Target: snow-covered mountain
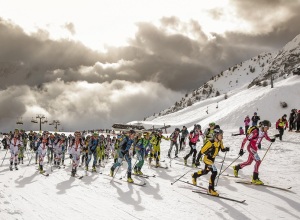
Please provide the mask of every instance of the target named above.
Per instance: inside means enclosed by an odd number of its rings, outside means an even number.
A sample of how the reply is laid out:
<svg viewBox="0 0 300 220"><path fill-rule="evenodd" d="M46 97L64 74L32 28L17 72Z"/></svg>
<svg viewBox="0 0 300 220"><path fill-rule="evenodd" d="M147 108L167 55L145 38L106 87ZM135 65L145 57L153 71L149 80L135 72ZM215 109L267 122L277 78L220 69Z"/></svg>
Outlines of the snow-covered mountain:
<svg viewBox="0 0 300 220"><path fill-rule="evenodd" d="M293 39L293 40L288 43L278 52L264 53L250 59L234 66L225 71L223 71L214 77L202 86L190 93L185 95L181 100L176 102L173 106L147 118L146 121L151 121L157 117L169 114L199 103L204 101L211 103L213 103L207 100L220 96L224 99L231 97L237 93L249 90L255 86L262 86L263 87L270 86L271 82L271 77L272 75L275 83L280 81L293 72L300 64L300 34ZM215 99L216 102L221 99Z"/></svg>

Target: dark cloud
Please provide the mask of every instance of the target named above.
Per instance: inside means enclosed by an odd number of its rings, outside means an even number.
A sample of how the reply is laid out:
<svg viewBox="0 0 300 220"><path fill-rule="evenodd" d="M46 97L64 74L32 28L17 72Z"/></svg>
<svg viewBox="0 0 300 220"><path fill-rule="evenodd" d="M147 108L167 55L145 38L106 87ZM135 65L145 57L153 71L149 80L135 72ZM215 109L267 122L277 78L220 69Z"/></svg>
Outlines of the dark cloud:
<svg viewBox="0 0 300 220"><path fill-rule="evenodd" d="M252 32L247 34L235 33L231 33L227 36L235 39L239 38L241 43L250 43L258 47L263 46L263 48L278 49L285 45L289 41L293 39L294 37L300 33L300 12L300 2L293 0L245 0L241 1L237 0L231 0L231 5L236 7L236 11L237 15L240 19L244 19L252 24L254 28Z"/></svg>
<svg viewBox="0 0 300 220"><path fill-rule="evenodd" d="M76 33L75 27L73 23L69 22L71 23L66 23L64 27L73 35L77 34Z"/></svg>

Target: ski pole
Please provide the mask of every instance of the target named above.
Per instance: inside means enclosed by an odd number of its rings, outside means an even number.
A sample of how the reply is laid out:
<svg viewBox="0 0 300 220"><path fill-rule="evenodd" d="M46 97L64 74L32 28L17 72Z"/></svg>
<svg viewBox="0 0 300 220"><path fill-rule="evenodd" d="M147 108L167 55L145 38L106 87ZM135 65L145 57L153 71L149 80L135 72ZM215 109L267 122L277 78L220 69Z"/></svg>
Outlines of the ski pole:
<svg viewBox="0 0 300 220"><path fill-rule="evenodd" d="M7 151L8 153L8 147L5 154L5 155L1 164L1 167L6 157Z"/></svg>
<svg viewBox="0 0 300 220"><path fill-rule="evenodd" d="M270 148L273 143L272 141L271 144L269 146L262 159L261 162L262 163L266 155Z"/></svg>
<svg viewBox="0 0 300 220"><path fill-rule="evenodd" d="M178 181L188 173L194 169L192 168L189 170L180 177L170 184L172 185Z"/></svg>
<svg viewBox="0 0 300 220"><path fill-rule="evenodd" d="M228 151L226 151L224 156L220 170L220 172L217 178L217 180L215 186L217 186L218 180L221 174L222 169L226 156L226 155Z"/></svg>
<svg viewBox="0 0 300 220"><path fill-rule="evenodd" d="M232 164L231 162L222 172L220 172L219 176L222 175L233 163L242 155L239 155L233 162L232 160Z"/></svg>

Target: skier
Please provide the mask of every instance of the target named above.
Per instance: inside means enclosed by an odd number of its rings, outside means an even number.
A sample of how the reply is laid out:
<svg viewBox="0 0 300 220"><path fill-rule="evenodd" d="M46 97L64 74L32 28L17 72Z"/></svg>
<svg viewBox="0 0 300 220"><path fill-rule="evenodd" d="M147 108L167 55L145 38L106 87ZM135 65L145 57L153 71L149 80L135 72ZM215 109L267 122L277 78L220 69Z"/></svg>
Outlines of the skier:
<svg viewBox="0 0 300 220"><path fill-rule="evenodd" d="M94 133L89 142L88 147L88 159L86 161L86 171L88 171L88 167L90 160L91 162L92 154L93 156L94 161L93 159L93 161L92 172L96 172L97 155L96 149L99 144L99 137L98 133Z"/></svg>
<svg viewBox="0 0 300 220"><path fill-rule="evenodd" d="M151 166L152 158L155 158L156 162L156 167L159 167L160 165L159 161L160 159L160 146L162 139L169 140L169 138L167 138L162 135L163 132L160 128L152 137L150 141L151 145L153 146L152 150L150 154L149 161L149 163Z"/></svg>
<svg viewBox="0 0 300 220"><path fill-rule="evenodd" d="M281 118L277 120L276 124L276 128L279 132L279 138L282 142L282 137L284 133L284 129L285 131L288 127L288 123L286 118L287 116L285 113Z"/></svg>
<svg viewBox="0 0 300 220"><path fill-rule="evenodd" d="M215 127L215 123L214 122L210 122L209 125L209 127L205 129L204 134L203 134L205 138L204 141L204 142L208 140L212 139L214 132Z"/></svg>
<svg viewBox="0 0 300 220"><path fill-rule="evenodd" d="M241 157L244 153L243 149L247 141L249 141L249 143L247 147L247 149L249 153L247 161L244 162L240 164L233 166L234 172L234 176L238 177L238 171L249 165L255 160L255 164L254 169L252 183L255 184L260 185L264 184L259 178L259 168L261 161L259 156L257 152L259 148L258 147L264 137L265 138L271 142L275 142L275 138L270 139L270 138L267 133L267 132L271 126L271 125L270 121L266 120L265 120L261 122L261 127L256 129L253 129L250 134L245 137L242 143L239 154Z"/></svg>
<svg viewBox="0 0 300 220"><path fill-rule="evenodd" d="M205 165L204 169L200 169L199 171L192 174L192 181L194 185L197 185L197 178L210 172L212 172L212 174L210 178L209 183L208 193L214 196L218 196L219 194L214 188L215 184L214 182L218 172L216 167L214 163L215 158L218 154L220 150L223 152L229 151L229 147L224 147L223 142L223 131L220 129L214 129L213 139L207 140L201 150L201 153L205 155L204 156L203 161Z"/></svg>
<svg viewBox="0 0 300 220"><path fill-rule="evenodd" d="M62 158L63 149L65 148L65 138L66 137L62 136L58 139L57 139L55 143L53 148L54 154L54 165L58 167L60 167L60 163Z"/></svg>
<svg viewBox="0 0 300 220"><path fill-rule="evenodd" d="M134 182L132 178L131 177L131 169L132 171L131 162L131 154L130 156L129 151L131 148L132 143L133 145L134 137L136 132L134 130L130 130L127 135L123 138L119 145L120 148L118 161L116 163L115 162L111 168L110 173L110 174L113 178L114 174L114 170L116 169L116 167L120 166L124 158L127 161L128 165L127 176L127 180L129 183L133 183Z"/></svg>
<svg viewBox="0 0 300 220"><path fill-rule="evenodd" d="M183 126L182 130L179 132L181 133L180 144L179 151L185 150L184 149L186 145L185 141L187 136L189 135L189 133L186 126Z"/></svg>
<svg viewBox="0 0 300 220"><path fill-rule="evenodd" d="M250 125L250 120L249 115L247 115L244 120L245 128L245 133L247 134L248 129Z"/></svg>
<svg viewBox="0 0 300 220"><path fill-rule="evenodd" d="M47 156L48 162L47 160L48 165L49 163L52 164L53 158L53 151L54 151L53 149L55 144L56 138L54 135L55 134L50 134L50 136L48 142Z"/></svg>
<svg viewBox="0 0 300 220"><path fill-rule="evenodd" d="M99 166L101 166L101 161L104 161L105 157L105 153L106 139L104 136L105 135L100 135L99 142L99 143L96 150L97 154L97 155Z"/></svg>
<svg viewBox="0 0 300 220"><path fill-rule="evenodd" d="M252 126L257 126L259 119L260 121L260 116L257 116L257 112L254 112L254 114L251 119L252 121Z"/></svg>
<svg viewBox="0 0 300 220"><path fill-rule="evenodd" d="M170 145L170 147L168 153L168 157L171 158L171 152L174 145L175 145L176 149L175 154L175 158L178 158L178 145L177 141L180 131L180 129L179 128L175 128L175 131L171 134L169 139L171 140Z"/></svg>
<svg viewBox="0 0 300 220"><path fill-rule="evenodd" d="M81 137L81 133L78 131L74 132L75 138L72 139L69 146L69 152L71 156L72 162L72 167L71 176L73 176L73 178L76 174L78 165L79 165L81 152L84 146L84 143Z"/></svg>
<svg viewBox="0 0 300 220"><path fill-rule="evenodd" d="M135 166L134 169L134 173L139 175L143 175L142 170L141 172L142 167L144 164L145 149L151 144L150 141L150 134L148 132L144 132L143 134L143 138L141 138L135 146L135 149L137 157L138 162Z"/></svg>
<svg viewBox="0 0 300 220"><path fill-rule="evenodd" d="M8 142L9 143L11 156L10 161L10 170L13 170L13 162L16 170L18 170L17 163L18 163L18 159L19 149L21 145L22 147L22 140L19 134L19 130L17 129L15 129L14 134L12 137Z"/></svg>
<svg viewBox="0 0 300 220"><path fill-rule="evenodd" d="M196 159L196 153L197 155L196 145L199 140L199 138L202 134L201 130L201 126L198 124L197 123L194 127L194 130L191 131L189 135L189 144L190 148L191 148L189 153L184 157L184 164L187 165L187 159L193 154L192 166L195 167L197 166L195 165Z"/></svg>
<svg viewBox="0 0 300 220"><path fill-rule="evenodd" d="M37 153L38 151L39 165L39 170L41 174L45 172L43 169L43 166L44 158L47 153L48 149L47 150L48 146L48 142L47 138L43 138L41 143L38 148Z"/></svg>
<svg viewBox="0 0 300 220"><path fill-rule="evenodd" d="M91 136L89 135L88 134L84 142L85 144L85 146L83 148L81 158L81 165L78 167L84 166L84 165L86 162L88 158L88 146L91 139Z"/></svg>

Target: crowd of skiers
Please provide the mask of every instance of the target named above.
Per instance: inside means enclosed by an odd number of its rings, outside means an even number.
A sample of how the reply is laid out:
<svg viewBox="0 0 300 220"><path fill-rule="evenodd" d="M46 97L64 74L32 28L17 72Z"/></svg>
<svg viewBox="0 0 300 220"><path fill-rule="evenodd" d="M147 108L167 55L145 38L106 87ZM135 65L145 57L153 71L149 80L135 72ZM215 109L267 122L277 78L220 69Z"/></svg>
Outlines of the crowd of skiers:
<svg viewBox="0 0 300 220"><path fill-rule="evenodd" d="M184 165L188 165L188 158L192 155L192 167L199 167L201 160L204 164L203 168L192 174L192 183L196 186L198 178L211 172L208 189L208 193L218 197L218 192L214 189L215 181L218 171L214 163L216 157L220 151L225 152L230 151L229 147L225 147L223 143L223 130L212 121L203 133L200 125L196 123L190 132L185 125L182 129L175 128L169 137L164 136L161 129L153 131L138 132L131 130L117 134L112 137L108 134L105 136L96 132L91 135L83 135L81 132L77 131L72 135L67 136L63 134L45 132L39 133L30 131L27 135L24 130L15 129L14 133L5 136L2 141L4 148L10 151L10 170L18 169L18 164L23 164L23 158L27 156L29 160L29 165L32 159L39 165L39 172L44 174L44 159L47 155L47 163L54 167L59 167L65 164L66 157L70 158L72 165L71 177L77 175L77 170L80 165L87 171L89 170L89 164L93 158L92 171L96 171L96 166L103 166L107 163L109 158L114 158L114 163L110 169L110 175L114 177L116 170L125 160L128 164L127 173L127 182L133 183L132 172L136 175L143 175L142 168L146 159L151 167L153 160L154 162L153 166L160 167L160 163L161 151L160 147L162 139L170 141L170 146L168 152L168 156L170 160L178 158L179 151L185 150L187 141L190 148L189 152L183 157L184 161ZM259 178L259 168L261 160L258 154L261 142L264 138L273 143L278 136L281 141L285 129L289 128L293 131L294 127L286 120L287 114L280 117L276 123L279 134L272 138L269 137L267 131L271 127L271 123L267 120L260 121L260 117L255 112L251 119L248 115L244 120L245 126L245 132L241 126L239 133L232 135L246 135L242 142L238 157L243 156L245 146L248 153L248 159L244 162L233 166L235 176L238 176L238 171L255 162L252 184L264 184ZM296 115L293 109L288 121L299 122L294 118L299 118L299 110ZM198 153L196 145L202 138L203 144ZM136 154L136 163L132 166L132 159ZM175 145L175 155L172 157L173 148Z"/></svg>

